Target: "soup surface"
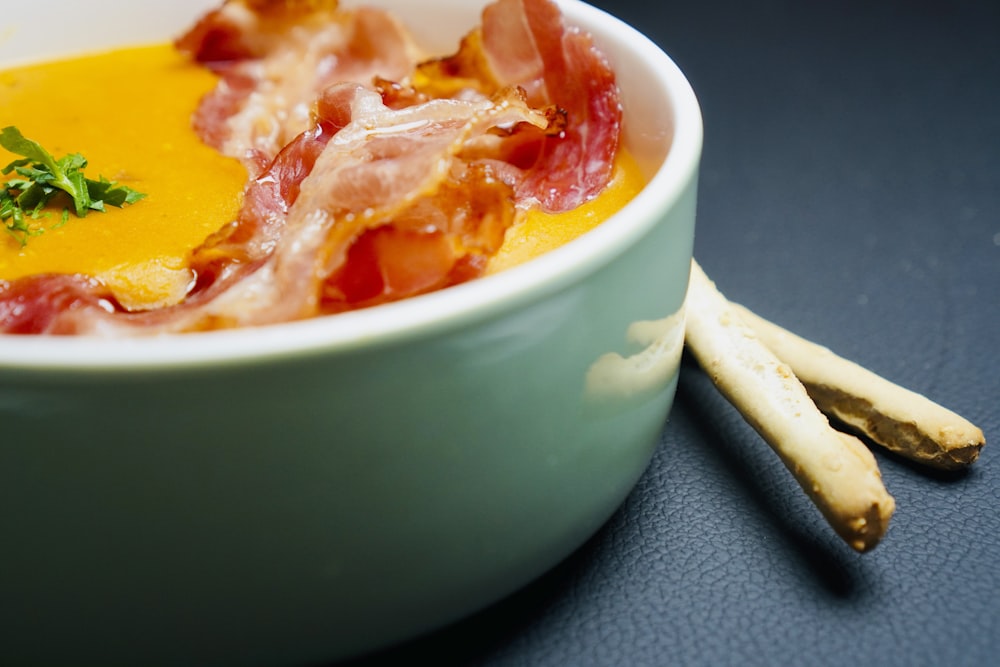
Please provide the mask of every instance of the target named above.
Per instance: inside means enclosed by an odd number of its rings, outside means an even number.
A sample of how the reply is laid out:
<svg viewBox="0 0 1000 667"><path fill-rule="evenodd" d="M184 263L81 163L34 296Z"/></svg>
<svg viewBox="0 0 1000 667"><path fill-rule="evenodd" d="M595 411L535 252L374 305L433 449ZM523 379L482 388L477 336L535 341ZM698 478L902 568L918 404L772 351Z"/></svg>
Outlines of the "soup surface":
<svg viewBox="0 0 1000 667"><path fill-rule="evenodd" d="M5 125L13 124L57 156L79 151L89 160L88 173L100 174L147 194L140 204L125 208L108 207L106 213L87 215L33 237L23 247L14 237L0 237L0 281L40 273L82 273L102 276L132 307L153 307L177 300L189 280L187 255L213 232L236 216L247 174L239 162L205 145L192 129L190 117L200 98L215 86L217 77L165 43L119 50L0 71L0 117ZM554 214L533 210L508 232L503 246L490 262L489 273L505 269L552 249L593 228L624 205L642 188L643 180L635 164L623 150L617 156L615 174L602 196L569 212ZM3 164L14 158L0 148Z"/></svg>
<svg viewBox="0 0 1000 667"><path fill-rule="evenodd" d="M129 312L151 311L182 303L200 278L192 265L192 255L201 249L204 270L205 244L239 219L253 180L267 174L262 165L239 159L211 142L198 127L198 112L219 88L219 70L166 42L0 70L0 126L14 126L57 157L78 152L87 158L86 175L90 178L107 177L146 195L136 204L64 220L56 209L33 223L39 233L22 240L10 235L0 235L0 280L13 284L21 278L45 275L92 276L109 289L113 301ZM542 254L595 227L629 201L643 186L642 174L624 150L616 151L610 179L600 195L564 212L545 212L536 208L518 209L514 223L506 232L499 250L493 250L483 272L492 274ZM211 315L192 319L195 328L229 325ZM377 36L386 31L385 19L368 17L368 29ZM0 147L0 166L17 158Z"/></svg>

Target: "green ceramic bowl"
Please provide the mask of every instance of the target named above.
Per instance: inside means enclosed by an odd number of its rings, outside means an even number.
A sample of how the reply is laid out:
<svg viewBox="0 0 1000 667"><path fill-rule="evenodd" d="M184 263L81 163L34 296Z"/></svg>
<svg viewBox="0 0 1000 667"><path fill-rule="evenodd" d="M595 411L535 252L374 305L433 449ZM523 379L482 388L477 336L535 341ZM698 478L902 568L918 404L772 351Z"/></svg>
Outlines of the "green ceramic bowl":
<svg viewBox="0 0 1000 667"><path fill-rule="evenodd" d="M580 546L618 508L647 466L673 400L683 334L681 311L691 259L702 127L692 89L670 59L640 33L589 5L569 0L560 3L571 21L592 31L618 71L626 117L626 143L647 171L650 184L624 210L590 233L534 261L495 276L409 301L297 324L131 341L0 336L0 665L290 665L335 660L383 647L455 621L526 585ZM0 63L24 58L57 44L71 50L173 36L207 5L206 0L146 4L95 0L49 0L6 9ZM447 49L478 20L478 4L460 0L419 3L383 0L439 49Z"/></svg>

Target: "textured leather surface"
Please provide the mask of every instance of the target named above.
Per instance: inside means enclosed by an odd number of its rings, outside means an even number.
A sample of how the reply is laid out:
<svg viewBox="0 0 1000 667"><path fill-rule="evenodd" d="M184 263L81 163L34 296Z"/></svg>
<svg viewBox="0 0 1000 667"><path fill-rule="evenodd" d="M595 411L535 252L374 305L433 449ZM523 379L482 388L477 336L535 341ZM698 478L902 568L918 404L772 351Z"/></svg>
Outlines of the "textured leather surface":
<svg viewBox="0 0 1000 667"><path fill-rule="evenodd" d="M604 0L596 3L638 27L668 51L693 81L707 123L695 254L729 297L963 414L984 430L988 444L971 472L955 475L930 474L878 450L877 459L898 507L886 540L870 554L857 555L835 537L775 457L689 360L685 362L677 402L651 467L622 508L588 544L544 578L503 602L453 627L357 663L512 666L555 665L987 665L1000 660L1000 334L1000 3L908 0L826 2L712 0L656 3L648 0Z"/></svg>

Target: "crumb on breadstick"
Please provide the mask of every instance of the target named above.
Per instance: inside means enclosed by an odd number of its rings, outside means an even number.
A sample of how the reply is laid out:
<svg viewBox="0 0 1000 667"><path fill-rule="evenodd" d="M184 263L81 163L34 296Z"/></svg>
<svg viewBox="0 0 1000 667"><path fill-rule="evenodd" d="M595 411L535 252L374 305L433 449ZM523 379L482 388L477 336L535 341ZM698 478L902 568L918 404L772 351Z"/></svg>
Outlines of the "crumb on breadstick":
<svg viewBox="0 0 1000 667"><path fill-rule="evenodd" d="M722 393L775 451L836 532L854 549L863 552L872 549L883 537L895 508L895 501L885 488L874 456L859 439L835 430L813 402L790 368L765 347L697 264L693 261L686 310L686 343L696 359Z"/></svg>

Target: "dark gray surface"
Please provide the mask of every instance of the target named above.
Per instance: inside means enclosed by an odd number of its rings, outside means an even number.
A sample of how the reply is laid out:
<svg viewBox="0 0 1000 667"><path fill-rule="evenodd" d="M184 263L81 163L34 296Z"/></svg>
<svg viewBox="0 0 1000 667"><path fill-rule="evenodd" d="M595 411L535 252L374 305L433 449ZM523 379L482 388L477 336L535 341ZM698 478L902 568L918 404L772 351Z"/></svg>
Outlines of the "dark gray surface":
<svg viewBox="0 0 1000 667"><path fill-rule="evenodd" d="M857 555L835 537L768 449L691 363L685 361L676 405L650 469L625 504L598 535L545 578L468 621L358 664L521 665L986 665L1000 662L1000 422L1000 29L1000 2L852 1L831 2L711 0L679 3L604 0L596 3L641 29L663 47L688 74L701 100L706 126L696 256L726 294L759 312L961 413L985 430L987 445L972 471L954 476L929 473L877 451L884 478L898 505L888 536L871 554Z"/></svg>

